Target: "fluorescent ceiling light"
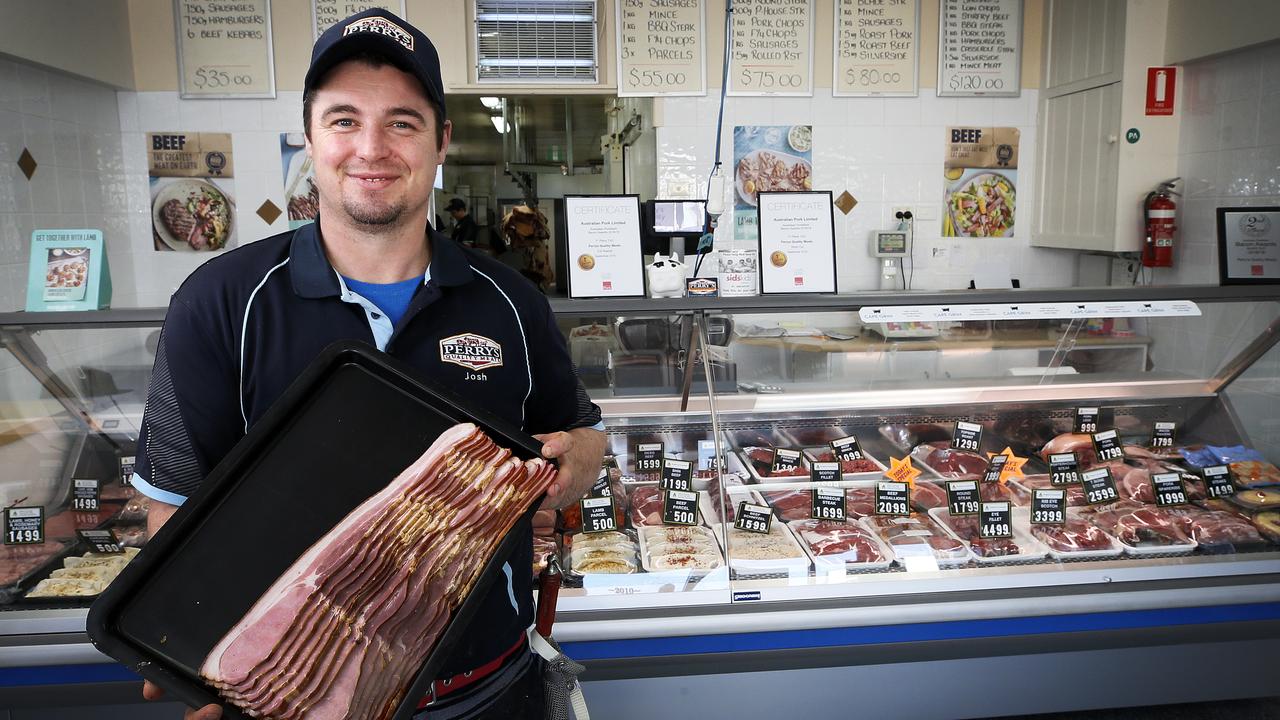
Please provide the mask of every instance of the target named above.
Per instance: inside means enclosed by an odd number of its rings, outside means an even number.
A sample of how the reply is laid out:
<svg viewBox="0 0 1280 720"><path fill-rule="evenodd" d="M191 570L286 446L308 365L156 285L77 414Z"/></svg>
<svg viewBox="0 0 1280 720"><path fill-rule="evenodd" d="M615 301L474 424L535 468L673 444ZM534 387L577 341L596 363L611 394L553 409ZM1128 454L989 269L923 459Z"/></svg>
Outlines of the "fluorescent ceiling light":
<svg viewBox="0 0 1280 720"><path fill-rule="evenodd" d="M504 118L499 116L492 116L491 120L497 132L501 134L507 132L508 126Z"/></svg>
<svg viewBox="0 0 1280 720"><path fill-rule="evenodd" d="M495 97L487 97L480 97L480 101L484 107L490 110L498 110L502 105L502 99Z"/></svg>

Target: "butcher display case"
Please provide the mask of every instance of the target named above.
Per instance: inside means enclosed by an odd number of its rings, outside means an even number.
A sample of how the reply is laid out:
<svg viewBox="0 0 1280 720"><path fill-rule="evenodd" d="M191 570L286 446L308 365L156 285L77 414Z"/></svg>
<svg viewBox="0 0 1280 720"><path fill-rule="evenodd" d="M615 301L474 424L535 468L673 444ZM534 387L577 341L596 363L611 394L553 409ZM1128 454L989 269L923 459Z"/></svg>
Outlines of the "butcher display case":
<svg viewBox="0 0 1280 720"><path fill-rule="evenodd" d="M855 696L867 716L964 717L1268 694L1274 683L1262 672L1280 634L1280 431L1274 408L1280 397L1280 292L1266 287L1123 288L690 299L552 300L583 383L605 412L609 454L591 496L563 510L535 547L558 555L565 573L555 633L569 654L587 665L586 694L601 717L758 715L793 708L797 694L819 709ZM17 567L0 610L0 702L37 704L52 696L99 703L135 677L89 647L83 633L86 596L30 597L84 558L102 555L86 531L105 531L122 546L141 543L121 478L137 433L162 309L1 316L0 491L5 505L44 506L47 523L69 511L73 520L44 558ZM1220 662L1235 669L1221 681L1166 687L1123 680L1124 668ZM904 668L928 673L933 692L908 700L883 690ZM983 672L1008 672L1020 690L995 696L973 679ZM76 499L97 490L99 512L76 511ZM786 682L792 693L761 693L762 682ZM78 492L76 480L99 481Z"/></svg>

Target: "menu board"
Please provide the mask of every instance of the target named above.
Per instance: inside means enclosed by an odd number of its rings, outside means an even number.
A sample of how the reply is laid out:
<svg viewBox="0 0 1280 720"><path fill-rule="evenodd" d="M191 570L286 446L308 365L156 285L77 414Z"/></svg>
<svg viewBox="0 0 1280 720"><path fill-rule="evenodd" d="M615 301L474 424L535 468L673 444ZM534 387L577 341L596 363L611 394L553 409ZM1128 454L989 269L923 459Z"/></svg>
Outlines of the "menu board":
<svg viewBox="0 0 1280 720"><path fill-rule="evenodd" d="M836 291L833 204L830 190L809 192L760 192L758 206L762 293L832 293Z"/></svg>
<svg viewBox="0 0 1280 720"><path fill-rule="evenodd" d="M728 94L738 96L771 95L812 96L813 0L737 0L733 3L731 68Z"/></svg>
<svg viewBox="0 0 1280 720"><path fill-rule="evenodd" d="M834 29L833 76L833 96L914 96L918 95L919 14L920 0L836 0Z"/></svg>
<svg viewBox="0 0 1280 720"><path fill-rule="evenodd" d="M1022 43L1022 0L943 0L940 12L937 95L942 96L1018 96L1020 92L1020 74Z"/></svg>
<svg viewBox="0 0 1280 720"><path fill-rule="evenodd" d="M389 11L404 18L406 14L403 0L311 0L314 28L314 35L317 39L322 33L340 21L352 15L371 9L378 8Z"/></svg>
<svg viewBox="0 0 1280 720"><path fill-rule="evenodd" d="M565 196L565 209L570 297L641 297L645 292L641 243L639 197L634 195L611 196Z"/></svg>
<svg viewBox="0 0 1280 720"><path fill-rule="evenodd" d="M706 94L705 61L705 6L703 0L617 0L618 96L681 96Z"/></svg>
<svg viewBox="0 0 1280 720"><path fill-rule="evenodd" d="M176 32L181 97L186 98L275 98L275 84L270 17L270 0L237 0L233 3L214 0L174 0Z"/></svg>

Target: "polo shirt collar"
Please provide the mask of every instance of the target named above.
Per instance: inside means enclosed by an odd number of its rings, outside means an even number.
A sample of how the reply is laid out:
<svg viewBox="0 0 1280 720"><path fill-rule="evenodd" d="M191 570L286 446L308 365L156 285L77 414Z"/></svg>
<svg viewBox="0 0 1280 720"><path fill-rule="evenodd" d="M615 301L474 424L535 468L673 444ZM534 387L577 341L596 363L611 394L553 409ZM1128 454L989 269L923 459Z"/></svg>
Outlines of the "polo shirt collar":
<svg viewBox="0 0 1280 720"><path fill-rule="evenodd" d="M294 291L299 297L310 298L340 297L343 290L337 273L328 260L323 249L320 231L320 220L303 226L295 231L290 247L289 268ZM424 278L424 284L432 282L441 286L460 286L470 281L473 277L471 266L461 247L447 236L429 228L428 232L431 239L432 256Z"/></svg>

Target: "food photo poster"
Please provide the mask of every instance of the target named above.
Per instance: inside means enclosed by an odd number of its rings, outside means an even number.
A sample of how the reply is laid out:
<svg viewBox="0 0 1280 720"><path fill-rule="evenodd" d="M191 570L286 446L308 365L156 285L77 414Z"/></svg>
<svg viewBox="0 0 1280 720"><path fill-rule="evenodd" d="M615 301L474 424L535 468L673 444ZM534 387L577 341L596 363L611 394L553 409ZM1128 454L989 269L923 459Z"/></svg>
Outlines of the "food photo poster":
<svg viewBox="0 0 1280 720"><path fill-rule="evenodd" d="M757 209L759 192L794 191L812 190L812 126L808 125L778 126L735 126L734 131L734 240L755 243L758 239L758 224Z"/></svg>
<svg viewBox="0 0 1280 720"><path fill-rule="evenodd" d="M305 149L305 136L301 133L280 133L280 140L285 203L289 229L294 229L313 222L318 215L318 194L312 161Z"/></svg>
<svg viewBox="0 0 1280 720"><path fill-rule="evenodd" d="M946 154L944 161L944 198L942 224L942 237L1014 237L1015 223L1019 130L1011 127L948 127Z"/></svg>
<svg viewBox="0 0 1280 720"><path fill-rule="evenodd" d="M198 133L166 132L147 134L148 164L154 249L163 252L215 252L235 246L234 207L234 171L231 133Z"/></svg>

